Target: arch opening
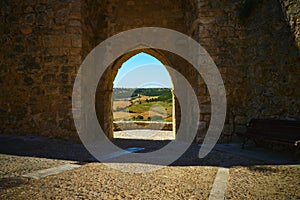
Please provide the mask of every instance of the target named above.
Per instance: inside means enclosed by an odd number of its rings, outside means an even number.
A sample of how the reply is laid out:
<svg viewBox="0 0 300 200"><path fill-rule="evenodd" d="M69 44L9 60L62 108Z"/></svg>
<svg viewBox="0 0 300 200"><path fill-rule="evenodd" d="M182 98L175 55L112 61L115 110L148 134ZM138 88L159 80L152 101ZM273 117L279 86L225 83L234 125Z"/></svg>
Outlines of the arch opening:
<svg viewBox="0 0 300 200"><path fill-rule="evenodd" d="M113 131L112 138L127 139L158 140L175 140L175 104L173 90L173 84L171 76L165 66L170 66L166 59L164 59L157 51L150 49L146 50L134 51L124 55L115 62L112 67L113 71L112 94L111 98L113 126Z"/></svg>

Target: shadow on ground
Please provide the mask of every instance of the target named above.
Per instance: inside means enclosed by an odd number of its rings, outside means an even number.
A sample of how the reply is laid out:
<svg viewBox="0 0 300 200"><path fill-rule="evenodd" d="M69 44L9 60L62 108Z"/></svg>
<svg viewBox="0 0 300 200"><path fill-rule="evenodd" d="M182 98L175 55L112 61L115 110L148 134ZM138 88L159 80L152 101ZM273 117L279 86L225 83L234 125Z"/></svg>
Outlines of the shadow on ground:
<svg viewBox="0 0 300 200"><path fill-rule="evenodd" d="M193 143L188 150L177 160L170 166L223 166L227 167L238 166L249 166L265 164L271 165L276 164L286 165L293 164L299 164L300 162L293 160L292 154L281 153L259 148L250 147L243 150L240 144L217 144L213 150L205 158L201 159L198 158L198 153L201 146ZM0 153L13 155L46 158L52 159L69 160L81 162L93 162L97 161L85 148L82 144L77 143L68 140L56 139L38 136L24 136L0 135ZM154 151L161 148L169 143L171 141L143 140L114 139L113 143L124 149L135 147L140 147L145 149L138 153L144 153Z"/></svg>

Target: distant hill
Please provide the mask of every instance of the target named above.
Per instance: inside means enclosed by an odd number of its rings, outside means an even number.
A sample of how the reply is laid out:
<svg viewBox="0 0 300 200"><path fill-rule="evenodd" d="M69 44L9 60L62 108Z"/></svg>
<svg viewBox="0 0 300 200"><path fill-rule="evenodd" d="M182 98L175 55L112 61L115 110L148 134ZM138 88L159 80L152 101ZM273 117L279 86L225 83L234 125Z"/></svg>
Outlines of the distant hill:
<svg viewBox="0 0 300 200"><path fill-rule="evenodd" d="M170 88L113 88L113 113L115 121L167 121L172 122L172 103L173 99L172 96L172 92Z"/></svg>
<svg viewBox="0 0 300 200"><path fill-rule="evenodd" d="M138 95L150 96L158 96L164 98L164 99L171 98L172 96L171 88L114 88L113 91L113 100L115 100L127 98L131 98L138 97Z"/></svg>

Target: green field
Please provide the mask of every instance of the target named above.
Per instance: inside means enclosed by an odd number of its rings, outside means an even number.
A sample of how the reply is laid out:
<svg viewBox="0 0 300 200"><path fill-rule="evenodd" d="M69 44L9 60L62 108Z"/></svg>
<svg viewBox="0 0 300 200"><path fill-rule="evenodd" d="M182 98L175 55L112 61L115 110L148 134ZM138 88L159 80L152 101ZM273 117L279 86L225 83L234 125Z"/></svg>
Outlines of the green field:
<svg viewBox="0 0 300 200"><path fill-rule="evenodd" d="M172 122L172 100L172 93L171 89L167 88L139 88L135 89L131 88L115 88L113 92L113 113L115 121L161 121Z"/></svg>

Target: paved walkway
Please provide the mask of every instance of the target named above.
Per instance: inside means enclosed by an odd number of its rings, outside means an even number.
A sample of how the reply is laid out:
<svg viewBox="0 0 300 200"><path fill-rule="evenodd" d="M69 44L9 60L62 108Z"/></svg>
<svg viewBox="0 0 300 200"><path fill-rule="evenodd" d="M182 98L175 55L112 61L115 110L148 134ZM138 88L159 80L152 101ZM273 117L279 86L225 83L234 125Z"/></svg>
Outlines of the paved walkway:
<svg viewBox="0 0 300 200"><path fill-rule="evenodd" d="M114 134L114 138L123 139L133 139L150 140L175 140L175 135L173 131L152 130L143 129L139 129L141 130L133 130L115 131Z"/></svg>

